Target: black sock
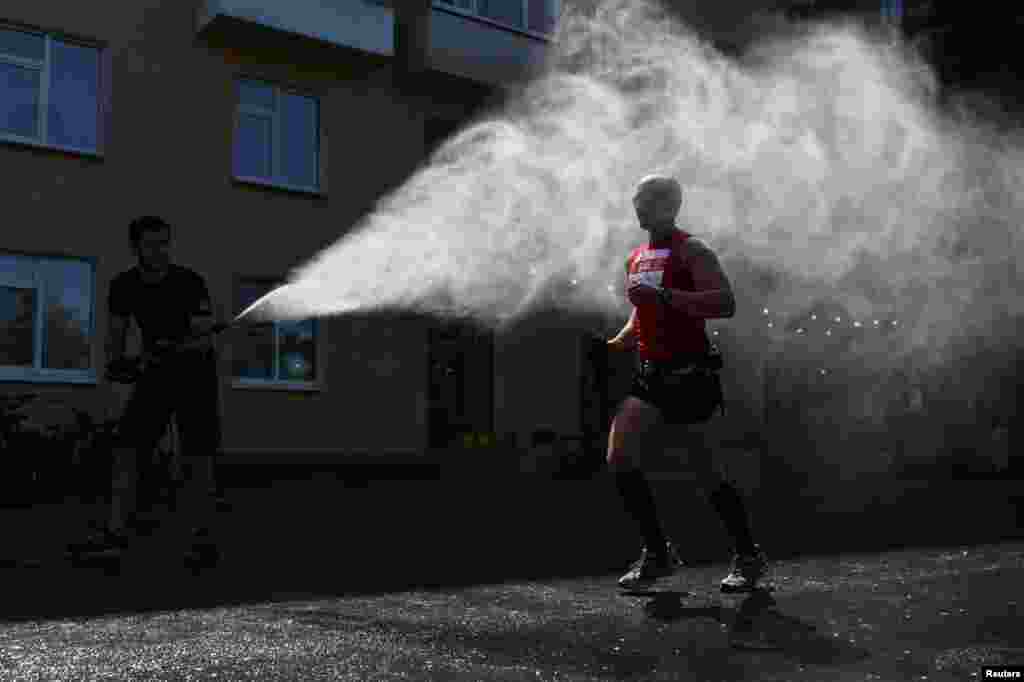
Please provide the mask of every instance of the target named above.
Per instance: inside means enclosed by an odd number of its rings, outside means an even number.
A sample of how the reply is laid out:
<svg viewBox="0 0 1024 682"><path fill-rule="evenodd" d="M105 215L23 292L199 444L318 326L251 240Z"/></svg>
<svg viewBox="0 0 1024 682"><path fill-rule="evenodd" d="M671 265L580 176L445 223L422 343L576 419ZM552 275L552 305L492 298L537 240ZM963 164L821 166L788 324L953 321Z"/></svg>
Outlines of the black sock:
<svg viewBox="0 0 1024 682"><path fill-rule="evenodd" d="M736 551L741 554L752 554L756 552L743 501L737 490L730 483L722 482L718 488L708 495L708 500L719 516L736 545Z"/></svg>
<svg viewBox="0 0 1024 682"><path fill-rule="evenodd" d="M648 482L641 471L637 469L627 471L620 471L615 473L616 486L628 514L633 518L649 552L658 554L662 554L665 550L666 540L658 520L655 501Z"/></svg>

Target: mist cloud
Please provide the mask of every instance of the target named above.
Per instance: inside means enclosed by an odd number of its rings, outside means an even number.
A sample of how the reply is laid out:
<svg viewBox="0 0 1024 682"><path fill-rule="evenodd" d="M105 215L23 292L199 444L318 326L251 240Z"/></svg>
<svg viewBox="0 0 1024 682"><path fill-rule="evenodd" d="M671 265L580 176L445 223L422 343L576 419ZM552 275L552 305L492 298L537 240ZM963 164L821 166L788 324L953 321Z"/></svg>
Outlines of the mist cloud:
<svg viewBox="0 0 1024 682"><path fill-rule="evenodd" d="M742 306L726 325L737 339L797 333L784 325L826 300L847 312L840 324L808 326L799 340L808 367L823 360L810 350L834 326L835 337L854 334L843 349L847 360L895 371L911 359L933 367L947 361L957 339L1006 332L1021 311L1022 157L1019 135L937 109L935 80L929 68L906 46L855 24L822 26L766 36L739 59L725 57L651 3L612 0L589 12L564 16L545 75L524 88L504 109L460 131L440 147L430 162L385 199L350 232L292 273L291 286L270 297L260 312L280 318L396 308L442 316L467 315L489 325L508 324L538 309L554 307L602 316L611 326L621 324L629 310L623 296L623 264L628 251L644 239L631 210L630 197L636 180L651 172L672 173L685 187L679 225L715 247L734 283Z"/></svg>

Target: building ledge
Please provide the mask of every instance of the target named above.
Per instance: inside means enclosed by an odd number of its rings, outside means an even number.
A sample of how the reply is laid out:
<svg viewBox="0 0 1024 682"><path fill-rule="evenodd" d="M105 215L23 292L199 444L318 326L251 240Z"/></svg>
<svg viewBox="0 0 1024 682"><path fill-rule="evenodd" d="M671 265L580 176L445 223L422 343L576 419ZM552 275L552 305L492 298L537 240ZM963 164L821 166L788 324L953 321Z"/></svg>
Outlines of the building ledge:
<svg viewBox="0 0 1024 682"><path fill-rule="evenodd" d="M232 20L238 20L335 45L347 47L372 54L387 56L394 56L394 17L391 8L365 0L293 0L277 3L253 3L242 0L202 0L197 15L197 33L201 35L215 29L217 24Z"/></svg>

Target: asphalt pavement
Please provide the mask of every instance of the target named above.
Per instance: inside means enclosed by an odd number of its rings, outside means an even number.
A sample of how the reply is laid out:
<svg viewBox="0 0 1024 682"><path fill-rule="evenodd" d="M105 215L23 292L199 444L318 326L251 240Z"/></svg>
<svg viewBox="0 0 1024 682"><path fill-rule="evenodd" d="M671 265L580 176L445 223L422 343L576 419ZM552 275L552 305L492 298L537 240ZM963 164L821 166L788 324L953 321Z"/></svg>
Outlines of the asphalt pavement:
<svg viewBox="0 0 1024 682"><path fill-rule="evenodd" d="M1024 621L1018 612L1024 565L1024 541L985 538L1018 530L1013 483L884 489L870 485L870 505L834 497L786 512L777 495L755 509L755 522L773 560L774 591L744 596L721 596L716 586L728 569L725 535L709 510L675 481L660 486L669 528L682 543L692 566L662 583L655 595L623 596L614 583L638 549L608 480L556 481L509 477L344 482L326 474L297 481L275 480L227 491L233 508L220 516L219 533L226 557L218 567L194 573L181 561L181 530L169 515L165 527L145 536L119 566L72 567L61 559L63 542L81 532L100 509L73 500L21 509L2 509L6 552L0 563L4 589L0 629L0 680L973 680L983 664L1024 664Z"/></svg>
<svg viewBox="0 0 1024 682"><path fill-rule="evenodd" d="M772 570L775 591L738 596L721 596L716 587L728 566L712 564L684 570L645 596L622 595L615 586L616 574L302 598L277 597L254 603L223 604L217 597L242 576L229 566L198 575L164 570L139 583L97 572L64 577L102 602L121 603L109 612L47 617L12 616L0 622L0 679L7 680L742 680L976 680L983 664L1024 664L1024 618L1019 611L1024 564L1024 543L809 558L776 562ZM359 559L372 565L378 559L368 554ZM40 590L36 600L54 596Z"/></svg>

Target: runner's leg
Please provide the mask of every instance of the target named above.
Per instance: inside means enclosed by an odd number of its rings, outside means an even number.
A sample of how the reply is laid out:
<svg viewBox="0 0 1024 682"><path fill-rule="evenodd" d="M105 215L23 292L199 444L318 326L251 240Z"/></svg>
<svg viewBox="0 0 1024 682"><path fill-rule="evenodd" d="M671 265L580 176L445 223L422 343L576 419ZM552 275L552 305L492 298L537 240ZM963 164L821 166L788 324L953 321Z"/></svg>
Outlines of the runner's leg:
<svg viewBox="0 0 1024 682"><path fill-rule="evenodd" d="M664 550L666 539L657 516L656 504L648 481L638 464L642 459L644 449L650 447L654 439L654 432L661 420L660 412L652 405L634 396L629 396L621 405L612 423L607 458L607 462L614 475L617 489L627 512L633 519L646 547L652 552L660 553Z"/></svg>
<svg viewBox="0 0 1024 682"><path fill-rule="evenodd" d="M715 459L715 454L708 443L704 425L671 426L671 441L682 446L686 456L686 467L695 475L696 483L702 490L708 501L719 517L733 542L735 550L742 554L748 554L756 551L744 502L741 495L734 485L724 477Z"/></svg>

